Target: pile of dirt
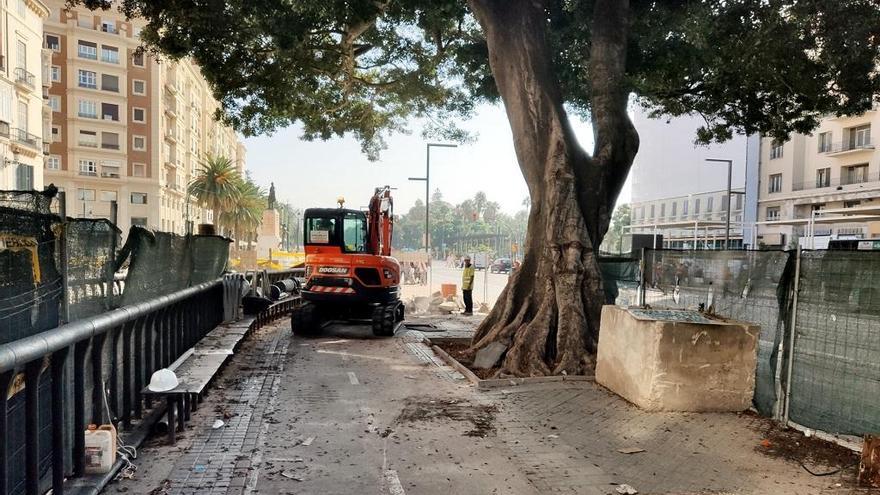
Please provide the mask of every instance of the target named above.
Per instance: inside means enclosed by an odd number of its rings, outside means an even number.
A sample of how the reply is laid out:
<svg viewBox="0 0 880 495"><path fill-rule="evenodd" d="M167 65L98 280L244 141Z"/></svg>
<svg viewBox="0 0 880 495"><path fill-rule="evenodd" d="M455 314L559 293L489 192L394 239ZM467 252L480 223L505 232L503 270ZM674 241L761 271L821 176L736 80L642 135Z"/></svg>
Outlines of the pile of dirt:
<svg viewBox="0 0 880 495"><path fill-rule="evenodd" d="M395 424L426 422L437 420L447 420L470 423L472 428L464 432L462 436L485 437L495 433L494 420L498 409L496 405L475 404L465 400L457 399L440 399L429 397L411 397L406 400L403 408L395 420Z"/></svg>
<svg viewBox="0 0 880 495"><path fill-rule="evenodd" d="M766 455L791 461L799 464L812 471L829 471L855 469L860 459L859 455L849 449L815 437L808 437L795 429L781 430L771 421L756 417L756 429L762 434L763 440L754 448L759 452Z"/></svg>

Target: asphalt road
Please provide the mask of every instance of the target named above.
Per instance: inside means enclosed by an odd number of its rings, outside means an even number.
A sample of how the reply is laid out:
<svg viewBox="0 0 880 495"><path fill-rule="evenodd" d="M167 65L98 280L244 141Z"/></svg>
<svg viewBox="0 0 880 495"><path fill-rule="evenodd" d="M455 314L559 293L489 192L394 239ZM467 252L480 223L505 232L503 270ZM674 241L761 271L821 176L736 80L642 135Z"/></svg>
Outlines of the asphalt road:
<svg viewBox="0 0 880 495"><path fill-rule="evenodd" d="M475 285L473 293L474 302L477 307L484 302L491 307L507 284L509 278L508 274L496 274L490 273L486 270L477 270L475 278ZM429 291L427 286L403 285L403 294L405 299L415 296L425 296L440 290L442 284L455 284L460 295L462 270L443 266L434 266Z"/></svg>

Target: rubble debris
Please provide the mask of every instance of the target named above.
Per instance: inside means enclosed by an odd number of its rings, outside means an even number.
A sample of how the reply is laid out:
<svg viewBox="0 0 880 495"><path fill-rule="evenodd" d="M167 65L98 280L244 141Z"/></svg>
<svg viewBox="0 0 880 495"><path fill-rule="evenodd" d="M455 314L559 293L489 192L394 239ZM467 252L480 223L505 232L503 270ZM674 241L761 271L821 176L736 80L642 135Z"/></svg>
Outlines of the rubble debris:
<svg viewBox="0 0 880 495"><path fill-rule="evenodd" d="M495 367L508 348L508 345L497 341L491 343L487 346L477 351L472 367L479 369L489 369Z"/></svg>
<svg viewBox="0 0 880 495"><path fill-rule="evenodd" d="M634 454L639 453L646 452L646 450L641 448L635 447L631 447L629 448L624 448L618 449L619 454L620 453L629 455L630 454Z"/></svg>
<svg viewBox="0 0 880 495"><path fill-rule="evenodd" d="M617 486L616 491L618 494L625 495L634 495L639 494L637 490L631 486L627 484L621 484Z"/></svg>

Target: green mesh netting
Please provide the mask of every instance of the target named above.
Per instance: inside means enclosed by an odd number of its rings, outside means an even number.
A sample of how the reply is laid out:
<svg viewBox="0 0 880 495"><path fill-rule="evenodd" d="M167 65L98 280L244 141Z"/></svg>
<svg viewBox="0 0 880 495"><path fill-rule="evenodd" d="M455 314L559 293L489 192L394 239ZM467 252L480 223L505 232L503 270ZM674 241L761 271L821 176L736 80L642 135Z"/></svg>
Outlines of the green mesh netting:
<svg viewBox="0 0 880 495"><path fill-rule="evenodd" d="M602 257L598 262L602 277L604 290L607 304L615 304L623 306L635 305L637 301L631 299L638 287L639 281L639 259L620 257Z"/></svg>
<svg viewBox="0 0 880 495"><path fill-rule="evenodd" d="M791 387L790 417L793 421L808 427L841 434L861 435L880 431L880 285L880 253L852 251L806 251L801 254L801 261L796 320L797 331L793 355Z"/></svg>
<svg viewBox="0 0 880 495"><path fill-rule="evenodd" d="M68 277L68 296L70 317L73 321L102 313L115 306L119 295L118 285L114 283L114 264L116 251L121 242L121 231L107 219L68 219L67 227Z"/></svg>
<svg viewBox="0 0 880 495"><path fill-rule="evenodd" d="M61 278L55 264L55 228L61 220L50 212L52 195L34 192L0 191L0 344L26 337L57 326L59 314L58 310L62 292Z"/></svg>
<svg viewBox="0 0 880 495"><path fill-rule="evenodd" d="M693 251L647 250L645 256L645 303L656 308L683 309L711 309L718 315L741 321L759 325L761 329L758 345L758 357L754 403L758 411L766 415L772 415L777 402L776 381L776 350L784 329L785 309L788 303L786 287L792 277L786 270L789 260L788 253L777 251Z"/></svg>
<svg viewBox="0 0 880 495"><path fill-rule="evenodd" d="M227 265L230 240L219 236L182 236L161 232L155 232L136 226L131 229L116 265L121 266L123 260L128 258L128 267L122 299L123 306L133 304L181 290L190 286L216 279L221 276Z"/></svg>

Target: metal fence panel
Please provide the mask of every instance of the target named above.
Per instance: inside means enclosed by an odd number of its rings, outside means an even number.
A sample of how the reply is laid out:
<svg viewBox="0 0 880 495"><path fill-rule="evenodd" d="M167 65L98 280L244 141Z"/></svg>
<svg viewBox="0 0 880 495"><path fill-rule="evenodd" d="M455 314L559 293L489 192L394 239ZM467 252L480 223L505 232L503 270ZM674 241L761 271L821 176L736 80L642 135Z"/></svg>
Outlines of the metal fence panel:
<svg viewBox="0 0 880 495"><path fill-rule="evenodd" d="M792 268L789 264L789 254L779 251L706 251L647 250L645 254L644 295L646 304L655 308L705 310L724 317L759 325L761 329L758 345L758 357L754 403L757 410L766 415L774 415L777 405L777 350L785 324L784 314L788 304L787 289Z"/></svg>
<svg viewBox="0 0 880 495"><path fill-rule="evenodd" d="M880 431L880 320L880 255L875 252L843 251L804 251L802 255L799 285L789 411L790 419L804 426L837 434L860 435Z"/></svg>

